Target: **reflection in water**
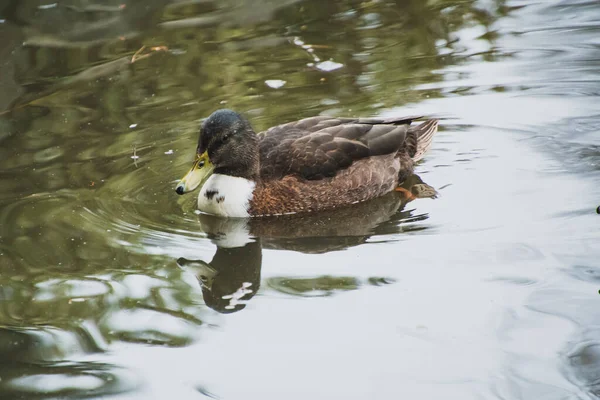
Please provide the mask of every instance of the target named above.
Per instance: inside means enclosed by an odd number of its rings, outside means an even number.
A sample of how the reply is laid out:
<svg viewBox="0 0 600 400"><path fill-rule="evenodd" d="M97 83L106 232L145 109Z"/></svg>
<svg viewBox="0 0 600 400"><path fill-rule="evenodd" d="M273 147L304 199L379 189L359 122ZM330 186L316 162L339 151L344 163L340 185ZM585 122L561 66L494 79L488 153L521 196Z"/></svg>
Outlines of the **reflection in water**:
<svg viewBox="0 0 600 400"><path fill-rule="evenodd" d="M1 388L2 398L12 399L37 398L42 394L47 398L80 398L81 394L85 393L86 398L91 398L128 392L134 390L139 384L134 376L113 366L99 363L65 363L51 365L34 363L14 363L9 366L4 365L0 367L0 375L3 380Z"/></svg>
<svg viewBox="0 0 600 400"><path fill-rule="evenodd" d="M303 215L291 215L275 217L240 219L228 219L200 213L199 220L203 229L218 247L210 263L199 260L189 260L182 257L177 260L179 266L194 270L200 283L205 304L211 308L222 313L230 313L242 310L259 289L262 263L262 248L298 251L308 253L322 253L343 249L365 243L371 236L381 234L382 226L394 226L398 232L403 228L402 223L426 220L427 215L415 216L403 210L406 204L418 198L437 198L437 191L422 181L418 175L413 174L399 187L403 190L365 202L330 211ZM309 296L330 294L334 291L356 289L361 283L354 277L322 277L313 278L270 278L268 282L271 288L290 294L294 293ZM390 283L393 279L370 277L368 283L375 285ZM421 226L412 229L426 229ZM385 234L392 233L386 229Z"/></svg>
<svg viewBox="0 0 600 400"><path fill-rule="evenodd" d="M244 309L247 302L256 294L260 286L260 274L262 263L262 252L260 238L236 247L224 247L217 245L217 251L209 264L199 260L194 261L181 258L176 261L182 267L191 267L196 273L201 286L205 304L211 308L221 313L231 313ZM237 235L232 231L224 233L224 235Z"/></svg>

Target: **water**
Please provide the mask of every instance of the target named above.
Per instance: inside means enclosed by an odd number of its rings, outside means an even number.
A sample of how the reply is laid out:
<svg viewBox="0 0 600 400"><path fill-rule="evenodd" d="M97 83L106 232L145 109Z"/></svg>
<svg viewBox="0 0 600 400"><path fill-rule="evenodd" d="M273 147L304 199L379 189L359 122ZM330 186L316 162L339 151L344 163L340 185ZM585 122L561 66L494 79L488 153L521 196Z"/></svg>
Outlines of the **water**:
<svg viewBox="0 0 600 400"><path fill-rule="evenodd" d="M600 215L600 156L600 3L593 1L405 1L389 2L253 1L83 1L55 2L27 0L0 4L0 397L10 399L106 398L123 399L234 399L327 398L594 399L600 394L600 312ZM199 120L222 106L245 113L257 130L310 115L381 116L424 114L441 118L441 129L414 179L438 188L439 198L410 201L396 194L337 213L262 222L225 221L194 214L194 196L177 197L173 185L191 164Z"/></svg>

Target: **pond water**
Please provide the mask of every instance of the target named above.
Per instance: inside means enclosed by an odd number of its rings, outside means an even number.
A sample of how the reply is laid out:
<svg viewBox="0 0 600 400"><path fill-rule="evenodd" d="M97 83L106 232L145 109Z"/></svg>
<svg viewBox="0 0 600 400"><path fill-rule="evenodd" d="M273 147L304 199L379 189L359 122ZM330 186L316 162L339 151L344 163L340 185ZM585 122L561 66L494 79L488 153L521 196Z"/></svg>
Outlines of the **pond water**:
<svg viewBox="0 0 600 400"><path fill-rule="evenodd" d="M600 3L594 0L370 1L265 0L193 1L145 0L69 1L7 0L0 9L0 399L112 398L117 399L398 399L592 399L600 396L600 199ZM440 132L408 185L422 181L436 188L440 196L409 201L397 194L332 213L264 221L225 221L194 213L195 195L177 197L174 184L188 169L194 153L199 121L223 106L246 114L256 130L313 115L376 116L425 115L440 118Z"/></svg>

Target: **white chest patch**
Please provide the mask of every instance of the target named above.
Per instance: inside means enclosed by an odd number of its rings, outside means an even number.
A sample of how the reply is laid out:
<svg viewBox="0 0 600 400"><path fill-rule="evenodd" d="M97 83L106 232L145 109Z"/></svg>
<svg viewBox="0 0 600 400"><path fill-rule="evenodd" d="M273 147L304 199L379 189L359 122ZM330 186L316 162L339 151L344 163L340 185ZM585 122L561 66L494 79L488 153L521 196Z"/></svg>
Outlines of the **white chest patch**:
<svg viewBox="0 0 600 400"><path fill-rule="evenodd" d="M252 198L255 185L255 182L243 178L217 174L212 174L204 184L201 189L198 199L198 209L203 212L215 215L229 217L249 217L248 209L249 202Z"/></svg>

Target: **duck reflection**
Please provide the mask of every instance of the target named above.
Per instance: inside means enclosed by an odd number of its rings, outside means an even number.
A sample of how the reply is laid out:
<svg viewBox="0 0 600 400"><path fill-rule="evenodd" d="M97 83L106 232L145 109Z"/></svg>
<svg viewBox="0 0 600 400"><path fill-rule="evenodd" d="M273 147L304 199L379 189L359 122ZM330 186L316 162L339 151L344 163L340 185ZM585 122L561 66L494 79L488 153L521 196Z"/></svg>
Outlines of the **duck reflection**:
<svg viewBox="0 0 600 400"><path fill-rule="evenodd" d="M217 250L213 258L209 263L199 260L189 260L181 258L176 261L182 267L190 267L195 271L202 290L204 301L207 306L221 313L232 313L245 308L245 303L253 297L259 289L262 258L261 239L252 240L250 238L248 242L235 247L224 245L217 240ZM240 228L233 223L230 228ZM233 229L229 232L235 235L237 231Z"/></svg>
<svg viewBox="0 0 600 400"><path fill-rule="evenodd" d="M420 198L437 198L437 191L415 174L411 176L394 192L374 200L327 212L302 215L289 215L276 217L243 219L229 219L201 214L199 220L202 229L217 246L216 253L210 262L181 258L176 261L182 267L194 270L200 283L205 304L209 307L221 313L230 313L239 311L245 308L246 304L259 290L261 278L262 248L290 250L306 253L323 253L344 249L364 243L373 235L397 233L409 230L426 229L421 226L407 228L402 223L419 221L427 219L427 215L414 215L413 210L404 212L405 204Z"/></svg>

